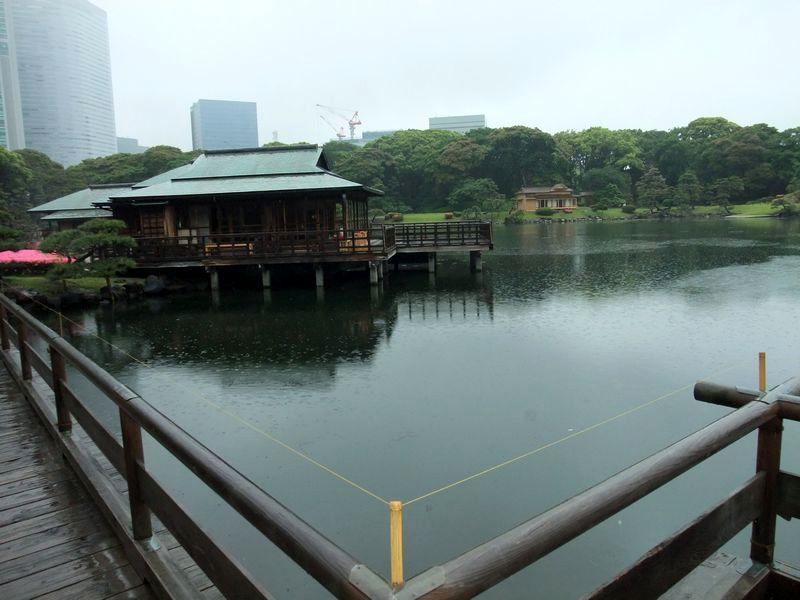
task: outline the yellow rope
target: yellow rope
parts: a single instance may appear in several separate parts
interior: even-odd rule
[[[529,451],[456,481],[426,493],[403,503],[404,507],[410,505],[456,487],[531,456],[598,428],[621,418],[629,415],[676,394],[682,391],[692,388],[695,384],[688,384],[667,393],[598,422]],[[731,369],[737,365],[733,365],[715,373],[715,375]]]
[[[206,398],[201,393],[196,392],[198,398],[203,402],[228,416],[244,426],[261,435],[301,458],[321,469],[356,489],[381,502],[388,505],[389,501],[362,486],[283,441],[220,405]],[[150,365],[129,353],[123,349],[88,329],[83,325],[67,317],[60,312],[36,300],[32,299],[38,305],[58,315],[60,324],[62,319],[80,328],[85,332],[101,341],[107,345],[140,365],[149,369],[158,376],[173,385],[175,385],[169,378],[165,377]]]
[[[414,498],[402,503],[407,506],[454,488],[565,442],[643,409],[678,393],[692,388],[694,384],[688,384],[650,400],[531,450]],[[229,410],[198,393],[197,397],[205,403],[233,419],[244,426],[263,436],[356,489],[389,506],[389,501],[369,490],[279,439]],[[70,319],[54,309],[34,299],[34,302],[59,316],[59,320],[64,319],[141,365],[161,376],[161,374],[151,366],[88,329],[83,325]],[[709,377],[712,377],[734,368],[735,364],[718,371]],[[171,383],[168,378],[163,378]]]

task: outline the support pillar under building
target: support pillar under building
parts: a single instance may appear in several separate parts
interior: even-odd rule
[[[315,280],[317,288],[324,288],[324,272],[322,263],[317,263],[314,265],[315,273]]]
[[[431,273],[435,273],[436,269],[436,253],[428,253],[428,272]]]
[[[469,255],[470,257],[470,270],[474,272],[482,272],[482,260],[481,251],[470,251]]]
[[[217,268],[212,268],[208,270],[210,277],[210,287],[212,291],[219,291],[219,274]]]
[[[262,289],[267,289],[271,288],[271,273],[267,265],[262,265],[258,265],[261,272]]]
[[[373,261],[368,262],[369,274],[369,280],[371,285],[378,285],[378,267],[377,262]]]

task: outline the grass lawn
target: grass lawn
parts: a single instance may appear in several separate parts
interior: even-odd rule
[[[612,208],[602,211],[595,211],[588,207],[576,207],[571,213],[557,212],[549,217],[544,217],[531,212],[525,214],[526,221],[533,221],[543,219],[554,219],[565,218],[580,219],[596,217],[614,219],[622,218],[629,219],[634,216],[625,213],[619,208]],[[747,217],[774,216],[780,210],[775,208],[768,202],[760,203],[737,205],[731,205],[731,214],[736,216]],[[403,217],[403,223],[438,222],[444,222],[444,213],[405,213]],[[720,215],[720,206],[699,206],[694,208],[692,212],[693,216]],[[491,215],[491,219],[496,223],[502,223],[507,213],[503,212]],[[635,214],[643,218],[651,215],[650,209],[637,208]]]
[[[6,276],[2,278],[3,286],[8,286],[32,290],[43,293],[54,292],[60,290],[60,282],[54,282],[44,276]],[[94,277],[84,277],[86,278],[66,279],[68,291],[77,291],[81,290],[90,291],[97,291],[106,285],[104,278]],[[112,278],[112,284],[119,285],[130,282],[137,282],[141,283],[145,280],[138,278]]]

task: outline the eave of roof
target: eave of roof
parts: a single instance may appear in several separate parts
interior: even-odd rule
[[[229,194],[305,192],[361,189],[370,195],[382,195],[382,192],[342,178],[327,172],[321,171],[313,174],[244,176],[190,179],[175,179],[145,188],[137,189],[110,197],[112,201],[122,202],[148,198],[171,198],[209,196],[217,196]]]
[[[112,215],[111,211],[109,210],[97,208],[91,209],[71,210],[57,211],[40,218],[40,220],[71,220],[96,218],[111,217]]]
[[[128,183],[122,184],[114,184],[94,185],[84,189],[50,201],[27,210],[32,213],[61,211],[68,210],[85,210],[94,209],[96,203],[108,202],[109,197],[116,192],[120,193],[131,189],[132,184]]]

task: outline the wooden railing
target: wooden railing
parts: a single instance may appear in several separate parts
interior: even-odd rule
[[[395,235],[398,249],[413,248],[462,247],[476,247],[492,249],[493,243],[492,223],[488,222],[472,221],[455,221],[451,222],[395,224]]]
[[[136,245],[130,256],[140,263],[153,262],[219,259],[286,258],[345,257],[362,256],[384,256],[395,250],[395,234],[393,226],[370,226],[369,228],[348,230],[321,230],[244,233],[154,237],[136,237]]]
[[[759,430],[756,473],[728,496],[592,594],[591,598],[650,598],[662,594],[752,521],[751,559],[768,565],[773,561],[776,517],[800,518],[800,477],[780,470],[782,419],[800,420],[800,379],[794,379],[765,394],[699,382],[694,389],[696,399],[737,408],[726,416],[555,507],[444,564],[424,571],[395,589],[268,494],[192,436],[9,299],[0,294],[0,337],[3,360],[39,412],[57,424],[56,436],[68,436],[74,418],[128,483],[129,526],[135,539],[142,540],[152,536],[151,513],[157,516],[222,592],[229,598],[267,598],[261,583],[199,525],[148,468],[142,445],[143,429],[243,517],[338,598],[410,599],[470,598],[486,590],[597,525],[754,430]],[[104,426],[67,380],[67,366],[76,369],[118,408],[122,433],[121,440]],[[34,382],[35,371],[53,392],[47,397]],[[37,345],[48,348],[49,358],[37,350]],[[780,577],[775,571],[764,570],[771,577]]]

